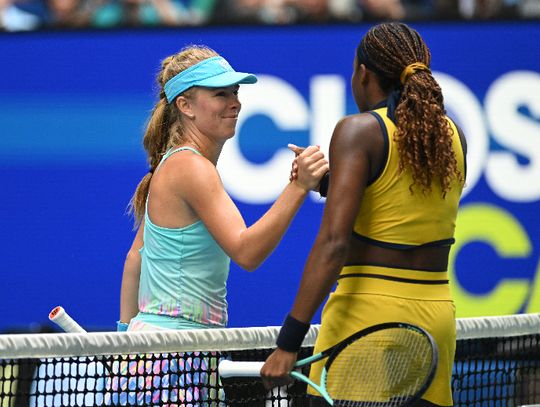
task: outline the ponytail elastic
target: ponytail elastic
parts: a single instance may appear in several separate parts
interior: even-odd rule
[[[407,80],[410,76],[418,71],[425,71],[430,72],[430,70],[428,66],[423,63],[417,62],[409,65],[403,70],[400,76],[400,82],[404,85]]]
[[[310,324],[299,321],[288,314],[280,331],[276,341],[277,346],[281,349],[290,352],[298,352],[300,348],[305,336],[310,328]]]

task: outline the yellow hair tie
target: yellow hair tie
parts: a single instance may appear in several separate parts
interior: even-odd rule
[[[423,63],[417,62],[409,65],[403,70],[400,76],[400,80],[403,85],[404,85],[407,80],[410,76],[418,71],[426,71],[430,72],[430,70],[428,66]]]

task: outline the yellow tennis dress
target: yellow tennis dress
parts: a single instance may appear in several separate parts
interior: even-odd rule
[[[341,271],[336,289],[330,296],[322,311],[322,325],[315,347],[315,352],[319,352],[346,338],[358,330],[383,322],[405,322],[417,325],[427,330],[437,342],[439,353],[439,362],[433,382],[422,398],[440,406],[452,406],[451,379],[455,348],[455,309],[448,283],[448,276],[445,270],[432,271],[394,268],[381,264],[346,265]],[[432,193],[424,194],[418,191],[412,194],[409,188],[412,183],[411,175],[407,171],[400,173],[398,152],[394,137],[396,126],[387,116],[387,107],[370,112],[379,120],[388,147],[386,163],[380,175],[366,189],[354,226],[354,237],[376,245],[402,250],[423,246],[448,246],[454,242],[455,222],[463,184],[456,179],[444,197],[438,183],[433,183]],[[465,159],[457,128],[451,120],[447,119],[452,132],[453,147],[461,175],[465,173]],[[310,376],[311,380],[318,382],[324,362],[312,365]],[[318,395],[314,390],[308,389],[309,394]]]

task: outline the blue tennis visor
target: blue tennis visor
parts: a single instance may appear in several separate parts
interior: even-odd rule
[[[190,88],[196,86],[215,88],[226,87],[239,84],[252,84],[257,82],[256,76],[248,73],[236,72],[223,57],[215,56],[204,60],[196,64],[181,72],[166,82],[164,89],[168,103],[170,103],[179,95]]]

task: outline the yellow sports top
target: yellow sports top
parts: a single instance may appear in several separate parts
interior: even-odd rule
[[[463,184],[456,178],[452,181],[451,188],[444,197],[439,182],[434,180],[431,192],[423,193],[419,188],[413,188],[414,194],[409,190],[413,180],[409,170],[399,171],[399,157],[397,145],[393,138],[397,127],[387,116],[387,107],[370,111],[380,123],[387,146],[387,160],[379,176],[367,186],[354,226],[354,235],[358,238],[380,246],[404,250],[424,245],[451,245],[454,241],[455,222]],[[447,118],[452,133],[453,147],[459,170],[465,177],[465,158],[457,128],[451,120]]]

